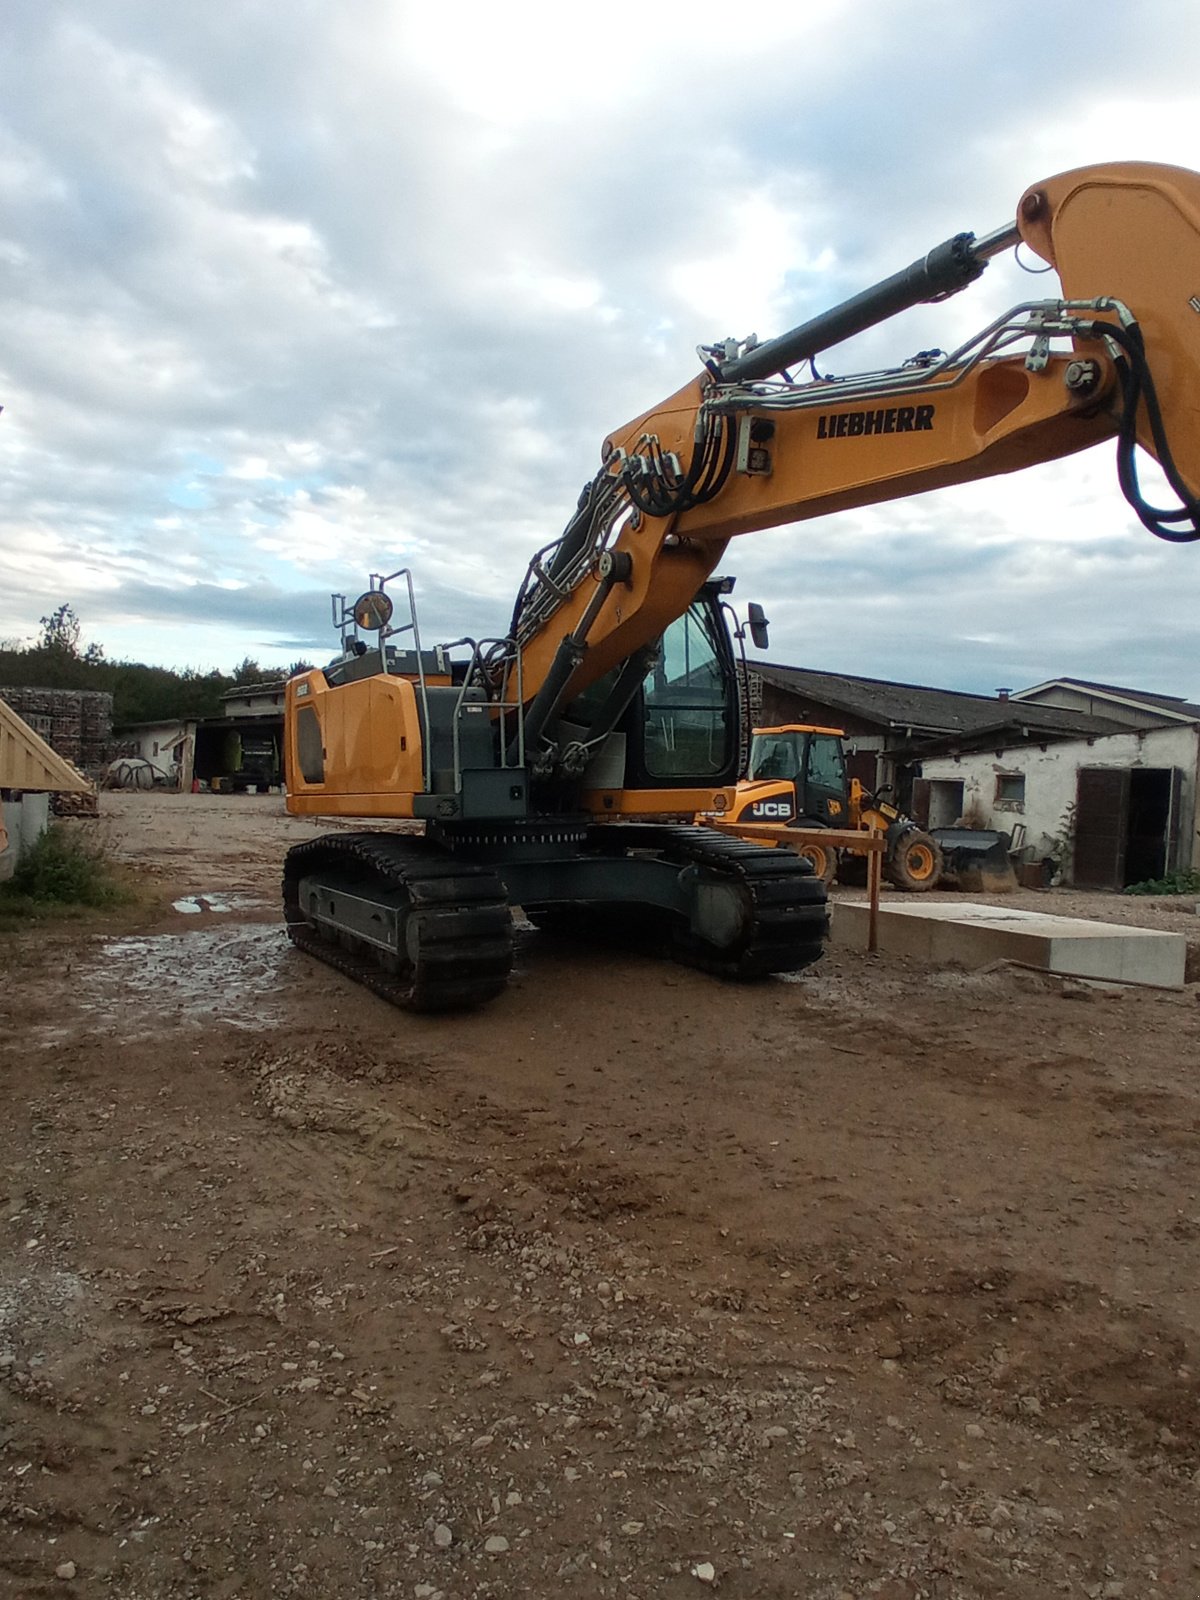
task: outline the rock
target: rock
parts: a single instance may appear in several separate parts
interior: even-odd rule
[[[714,1565],[709,1562],[696,1563],[692,1568],[692,1575],[704,1583],[711,1584],[715,1582],[716,1575]]]
[[[451,1528],[444,1523],[440,1523],[434,1528],[433,1537],[435,1546],[442,1549],[449,1548],[453,1542],[453,1534]]]
[[[55,1577],[61,1580],[68,1581],[75,1579],[77,1572],[76,1564],[69,1560],[58,1565],[55,1570]]]
[[[509,1551],[509,1542],[505,1536],[495,1535],[488,1538],[485,1543],[485,1551],[490,1554],[500,1554]]]
[[[974,1439],[981,1439],[985,1437],[985,1433],[983,1427],[976,1423],[968,1423],[965,1428],[965,1433],[967,1437]]]

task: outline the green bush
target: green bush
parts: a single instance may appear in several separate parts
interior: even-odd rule
[[[131,897],[120,881],[102,843],[60,823],[53,825],[31,846],[22,853],[10,882],[0,886],[0,905],[9,911],[34,910],[45,906],[105,908],[126,902]]]
[[[1193,870],[1183,870],[1170,873],[1160,879],[1149,880],[1126,887],[1123,893],[1141,895],[1187,895],[1200,894],[1200,872]]]

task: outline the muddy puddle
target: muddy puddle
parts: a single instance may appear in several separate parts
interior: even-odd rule
[[[267,904],[264,900],[247,895],[235,893],[231,894],[203,893],[185,896],[172,902],[172,908],[182,915],[243,913],[263,910]]]
[[[277,1025],[282,1013],[277,990],[289,982],[296,957],[280,925],[224,924],[199,927],[178,933],[133,936],[107,940],[98,948],[96,960],[76,977],[79,1006],[94,1024],[108,1025],[118,1037],[127,1040],[157,1036],[167,1028],[207,1026],[216,1023],[255,1032]]]

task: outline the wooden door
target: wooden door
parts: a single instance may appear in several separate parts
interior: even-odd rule
[[[1126,768],[1080,768],[1077,774],[1076,810],[1071,881],[1078,887],[1116,889],[1124,887],[1130,775]]]

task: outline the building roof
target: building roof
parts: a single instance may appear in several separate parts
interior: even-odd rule
[[[60,756],[4,701],[0,699],[0,788],[51,793],[75,792],[82,793],[90,792],[93,786],[73,765]]]
[[[933,690],[917,683],[892,683],[884,678],[860,678],[838,672],[812,672],[804,667],[778,667],[771,662],[753,661],[749,664],[767,683],[836,714],[873,723],[898,746],[957,746],[969,741],[973,744],[1021,744],[1069,739],[1096,739],[1110,733],[1128,733],[1128,725],[1078,710],[1068,710],[995,694],[964,694],[956,690]]]
[[[1189,702],[1182,697],[1150,692],[1121,686],[1098,683],[1070,677],[1059,677],[1013,693],[1013,698],[1023,700],[1057,688],[1063,688],[1141,708],[1173,721],[1200,721],[1200,705]]]
[[[222,701],[232,699],[241,699],[284,693],[287,679],[279,679],[250,684],[239,685],[222,693],[220,697]]]

